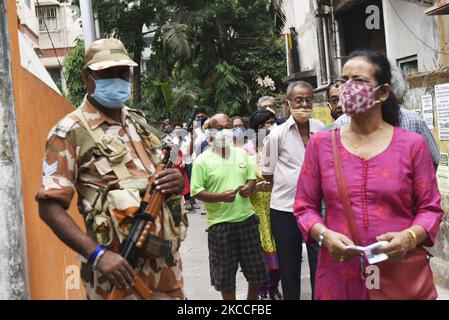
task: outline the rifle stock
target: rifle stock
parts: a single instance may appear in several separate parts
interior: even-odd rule
[[[133,289],[143,301],[147,299],[151,296],[152,292],[147,286],[140,276],[135,277],[135,284],[133,288]],[[127,291],[126,289],[114,287],[108,298],[108,300],[121,300],[125,296]]]

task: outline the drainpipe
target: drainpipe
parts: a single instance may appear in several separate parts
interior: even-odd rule
[[[290,74],[289,65],[290,60],[289,62],[289,36],[287,32],[285,35],[285,44],[286,48],[285,49],[286,54],[287,68],[286,66],[287,72],[287,76],[291,75]]]
[[[337,68],[336,72],[338,76],[339,75],[341,74],[342,66],[342,51],[341,46],[342,48],[341,39],[341,35],[339,22],[335,17],[335,13],[334,0],[331,0],[331,16],[332,22],[333,48],[333,56],[335,60],[336,58],[337,64]]]
[[[103,38],[99,35],[101,35],[100,25],[99,21],[98,12],[95,12],[94,15],[95,34],[96,39]]]
[[[329,39],[329,34],[328,30],[327,19],[324,17],[322,17],[323,30],[324,38],[325,59],[326,68],[327,80],[327,84],[329,84],[332,82],[331,75],[330,57],[329,44],[328,37]]]
[[[92,3],[91,0],[79,0],[81,15],[82,23],[82,27],[84,39],[84,43],[86,50],[90,45],[92,42],[96,40],[94,23],[92,7]]]
[[[337,59],[338,71],[338,75],[342,74],[341,73],[342,67],[342,61],[343,57],[342,56],[341,41],[341,37],[340,26],[338,21],[335,21],[335,25],[334,23],[335,29],[335,38],[336,54],[335,58]]]
[[[313,0],[313,5],[316,21],[317,36],[318,48],[319,63],[320,71],[319,85],[321,85],[326,82],[327,77],[326,70],[326,64],[324,38],[323,29],[323,25],[321,17],[321,11],[317,0]]]

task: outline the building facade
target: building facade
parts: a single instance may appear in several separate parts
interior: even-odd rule
[[[314,110],[321,110],[323,114],[330,111],[326,106],[327,97],[326,92],[327,85],[338,78],[346,58],[352,51],[359,49],[371,49],[385,53],[391,61],[401,68],[409,83],[409,89],[405,96],[403,106],[422,115],[422,96],[432,97],[433,111],[433,124],[429,126],[439,146],[443,159],[447,159],[449,152],[449,139],[440,135],[439,128],[445,128],[446,116],[438,111],[435,86],[449,83],[449,1],[415,0],[311,0],[309,1],[292,1],[290,9],[294,17],[287,22],[297,34],[297,55],[299,62],[299,70],[290,69],[285,81],[302,80],[308,81],[317,88]],[[448,161],[442,161],[437,174],[445,213],[436,245],[430,250],[434,257],[431,261],[436,282],[449,289],[449,190],[449,180],[443,172],[449,171]],[[326,118],[317,111],[314,115],[324,122]]]
[[[400,66],[406,75],[413,73],[430,71],[448,66],[448,56],[438,52],[443,48],[447,47],[447,38],[441,30],[447,30],[446,18],[425,15],[425,10],[430,8],[435,2],[431,0],[368,0],[364,1],[344,0],[310,0],[308,1],[292,1],[284,8],[291,11],[293,18],[286,22],[290,27],[294,27],[297,34],[297,42],[299,62],[299,69],[294,72],[289,71],[287,80],[302,79],[307,80],[317,87],[325,85],[336,79],[341,71],[341,67],[347,55],[357,49],[373,49],[386,53],[390,59]]]
[[[63,64],[65,58],[75,46],[75,40],[82,35],[80,12],[78,7],[73,6],[69,3],[61,3],[56,0],[19,0],[17,6],[17,10],[20,21],[20,30],[25,38],[34,49],[38,55],[41,62],[59,88],[63,91],[66,90],[63,72]]]

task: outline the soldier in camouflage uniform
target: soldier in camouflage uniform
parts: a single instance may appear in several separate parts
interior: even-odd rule
[[[180,242],[184,239],[188,223],[178,194],[183,189],[184,183],[181,173],[176,169],[168,169],[155,177],[157,188],[168,197],[155,223],[152,235],[169,240],[171,245],[168,254],[160,255],[149,249],[141,257],[135,270],[118,253],[130,227],[131,218],[140,205],[140,192],[145,188],[149,177],[155,173],[155,167],[160,161],[161,143],[146,122],[142,114],[123,105],[130,95],[130,67],[137,65],[129,57],[122,43],[115,39],[103,39],[93,42],[86,52],[83,78],[87,93],[81,106],[62,120],[49,132],[43,164],[43,177],[42,184],[36,195],[40,216],[60,239],[87,260],[82,265],[82,278],[88,299],[105,299],[113,286],[128,289],[125,299],[137,298],[132,288],[137,273],[153,292],[150,299],[184,299],[181,257],[179,251]],[[84,217],[87,233],[82,232],[66,211],[69,207],[76,190],[78,194],[78,208]],[[86,262],[101,245],[107,248],[94,265]]]

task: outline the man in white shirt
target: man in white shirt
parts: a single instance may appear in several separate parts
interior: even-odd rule
[[[272,183],[273,187],[271,197],[270,210],[272,231],[275,239],[277,253],[281,276],[282,289],[286,300],[299,300],[300,296],[301,270],[301,263],[303,238],[293,214],[293,205],[299,176],[304,158],[306,146],[312,134],[324,128],[324,124],[318,120],[310,119],[312,111],[313,89],[307,82],[299,81],[290,84],[287,90],[287,98],[284,103],[290,108],[291,115],[285,123],[273,129],[265,140],[262,155],[262,173],[267,181]],[[312,293],[314,288],[314,282],[318,248],[317,243],[307,244],[307,248],[311,279]]]
[[[204,143],[207,139],[204,129],[205,124],[208,120],[207,114],[205,108],[197,108],[194,114],[194,129],[191,138],[193,143],[191,145],[190,153],[193,163],[197,157],[205,150]]]

